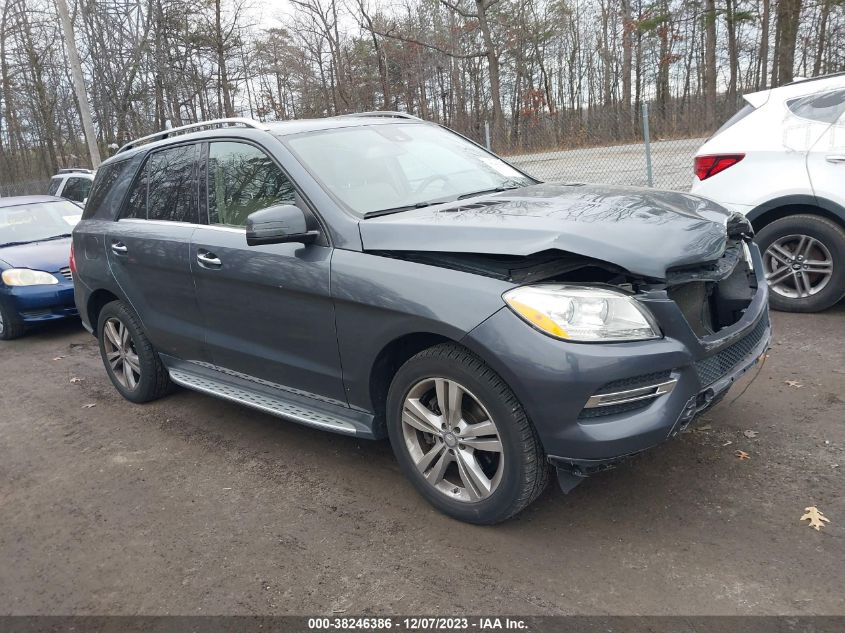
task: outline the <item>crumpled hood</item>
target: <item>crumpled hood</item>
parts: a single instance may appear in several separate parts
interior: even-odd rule
[[[718,259],[723,253],[726,245],[726,225],[730,213],[721,206],[702,198],[682,193],[638,188],[591,185],[539,184],[511,191],[363,220],[360,225],[363,248],[368,251],[412,251],[491,254],[524,256],[553,249],[604,260],[639,275],[665,280],[667,269]]]
[[[5,262],[10,268],[27,268],[51,272],[56,272],[65,267],[69,266],[69,258],[71,243],[71,238],[63,238],[61,239],[17,245],[17,246],[0,247],[0,261]]]

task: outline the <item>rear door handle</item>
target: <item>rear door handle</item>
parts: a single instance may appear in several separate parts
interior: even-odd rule
[[[845,154],[831,154],[826,156],[826,161],[830,163],[845,163]]]
[[[115,241],[111,243],[111,248],[114,253],[118,255],[123,255],[127,253],[128,249],[126,245],[120,241]]]
[[[205,267],[209,267],[216,268],[222,266],[222,261],[212,253],[202,250],[197,252],[197,259],[200,265]]]

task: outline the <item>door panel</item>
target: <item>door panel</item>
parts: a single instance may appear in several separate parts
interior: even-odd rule
[[[193,236],[190,255],[199,303],[206,328],[206,341],[213,363],[221,367],[295,390],[345,403],[335,328],[334,306],[330,290],[331,248],[317,245],[285,244],[248,247],[243,230],[219,227],[198,227]]]
[[[197,164],[199,145],[195,143],[174,146],[151,153],[140,170],[131,187],[119,221],[114,222],[105,236],[105,248],[114,277],[141,320],[147,335],[158,352],[186,360],[210,361],[204,345],[204,329],[196,297],[190,260],[190,241],[199,221],[197,186]]]
[[[210,142],[205,153],[206,176],[203,194],[209,225],[199,227],[193,236],[190,255],[198,299],[206,328],[206,340],[213,363],[219,367],[311,395],[346,404],[335,327],[334,306],[330,289],[330,266],[332,251],[323,238],[308,246],[296,243],[249,247],[246,242],[244,226],[250,213],[279,204],[297,204],[305,208],[292,183],[277,162],[259,146],[228,139]],[[309,229],[317,227],[316,218],[309,216]]]
[[[153,222],[145,220],[121,220],[111,224],[105,238],[105,246],[112,274],[142,322],[144,329],[153,345],[159,352],[189,360],[209,360],[204,348],[202,320],[197,304],[189,259],[191,236],[196,229],[195,225],[168,222]]]

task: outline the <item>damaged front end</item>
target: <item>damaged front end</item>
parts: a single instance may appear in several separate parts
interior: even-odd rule
[[[600,258],[553,250],[522,256],[493,254],[410,251],[382,251],[375,254],[492,277],[520,286],[559,284],[611,288],[636,300],[654,316],[660,335],[656,341],[581,343],[561,340],[566,347],[543,362],[548,367],[560,366],[557,374],[565,405],[532,413],[552,464],[557,468],[560,487],[567,492],[589,475],[608,469],[685,429],[698,414],[717,403],[737,379],[754,364],[769,345],[770,335],[765,282],[756,247],[751,243],[752,229],[744,217],[731,217],[726,224],[721,253],[698,263],[669,267],[661,278],[637,274]],[[535,395],[536,382],[526,385],[529,402]],[[557,378],[545,376],[547,383]]]

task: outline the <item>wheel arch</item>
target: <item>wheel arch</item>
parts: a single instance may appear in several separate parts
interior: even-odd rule
[[[805,214],[817,215],[829,219],[845,229],[845,207],[830,200],[810,195],[791,195],[774,199],[760,205],[745,214],[756,232],[775,221],[792,215]]]
[[[369,387],[369,393],[374,415],[374,431],[378,435],[385,433],[385,416],[387,396],[393,377],[398,369],[408,360],[419,352],[442,343],[454,343],[460,345],[460,341],[441,334],[420,331],[401,335],[384,345],[375,358],[370,370]]]
[[[86,311],[89,323],[96,334],[100,312],[107,304],[120,299],[120,298],[110,291],[105,289],[98,289],[89,296],[86,307]]]

